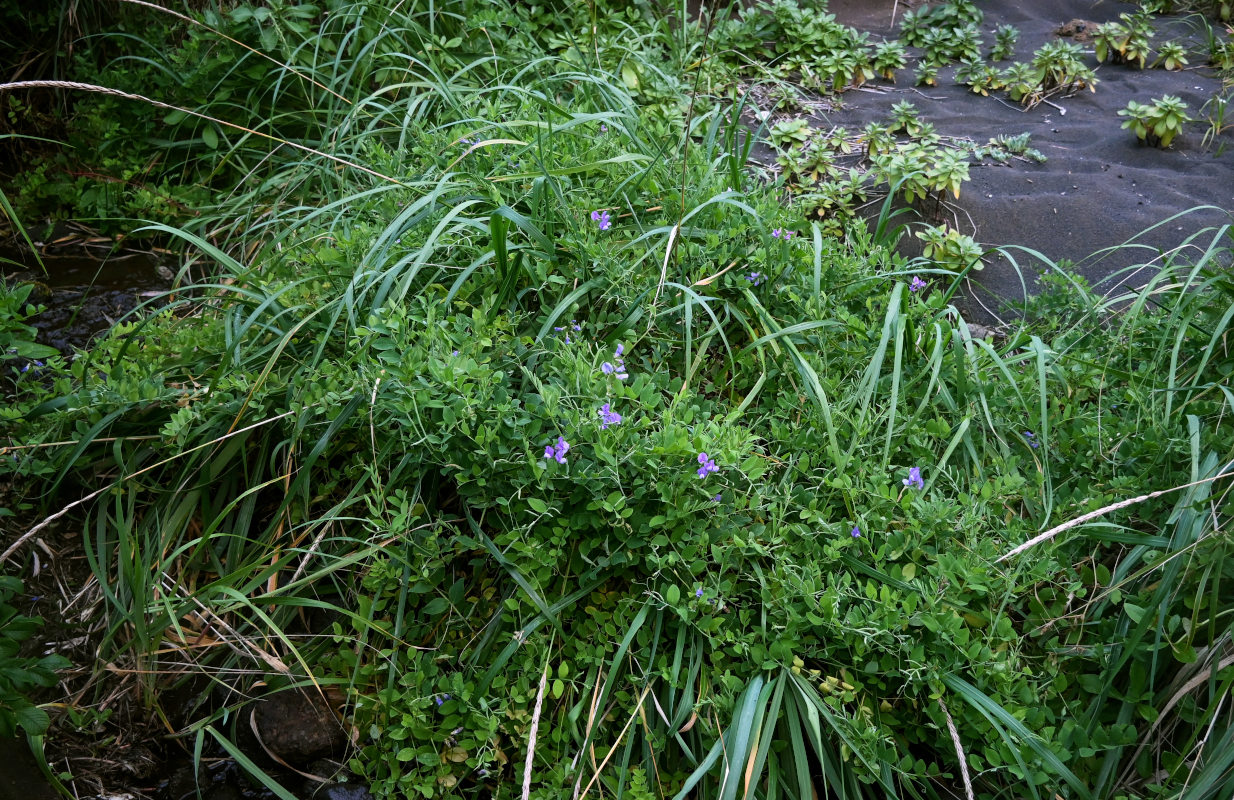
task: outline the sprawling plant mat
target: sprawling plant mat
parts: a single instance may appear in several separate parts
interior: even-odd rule
[[[157,763],[188,763],[187,792],[196,793],[196,765],[226,764],[283,798],[309,794],[319,779],[360,782],[379,797],[870,798],[1229,798],[1234,792],[1231,506],[1234,465],[1229,228],[1192,230],[1197,247],[1107,298],[1047,255],[1040,293],[997,330],[972,325],[956,301],[973,264],[897,252],[922,224],[876,199],[871,222],[832,227],[749,156],[768,128],[742,121],[758,91],[721,46],[737,36],[724,20],[691,22],[684,6],[326,1],[161,10],[131,1],[98,25],[113,58],[76,64],[70,84],[49,73],[3,87],[34,110],[53,88],[74,99],[66,136],[94,137],[117,169],[158,162],[114,194],[84,194],[98,175],[67,177],[78,151],[48,150],[3,187],[13,235],[42,242],[41,207],[95,220],[182,255],[176,282],[86,350],[50,355],[36,349],[23,300],[0,303],[3,356],[0,725],[21,731],[77,794],[157,793],[163,771],[133,776],[139,746]],[[271,757],[268,704],[294,691],[342,735],[332,761]],[[783,18],[813,26],[825,3],[778,3]],[[43,615],[42,652],[20,649]]]

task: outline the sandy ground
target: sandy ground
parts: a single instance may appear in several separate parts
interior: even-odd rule
[[[1138,264],[1160,263],[1160,253],[1174,251],[1194,236],[1192,247],[1208,247],[1214,234],[1194,235],[1206,229],[1230,223],[1234,200],[1234,129],[1204,148],[1201,143],[1207,124],[1191,123],[1167,151],[1141,145],[1116,114],[1132,99],[1145,102],[1165,94],[1179,95],[1194,115],[1222,86],[1214,71],[1202,65],[1206,58],[1193,21],[1176,17],[1159,19],[1154,46],[1170,39],[1188,39],[1195,45],[1190,68],[1179,72],[1108,65],[1098,67],[1096,92],[1085,91],[1026,111],[1000,93],[985,98],[952,81],[953,68],[942,70],[937,87],[912,87],[916,58],[899,74],[899,85],[878,81],[841,95],[841,107],[815,119],[820,126],[841,125],[854,132],[873,120],[886,120],[894,103],[909,99],[943,136],[967,137],[981,143],[994,136],[1030,133],[1031,145],[1049,158],[1045,163],[973,164],[959,200],[945,213],[982,244],[1029,247],[1053,262],[1066,259],[1103,291],[1113,291],[1120,282],[1143,283],[1151,272],[1132,269]],[[1021,30],[1015,58],[1028,61],[1036,48],[1053,38],[1061,23],[1076,19],[1104,22],[1136,9],[1134,4],[1109,0],[987,0],[977,3],[986,16],[981,26],[986,53],[993,43],[995,27],[1008,22]],[[832,0],[829,7],[839,21],[870,32],[872,41],[893,37],[907,4],[890,0]],[[979,277],[983,288],[1006,299],[1024,296],[1020,273],[1005,258],[994,257]],[[1013,249],[1030,287],[1041,262],[1028,254]],[[1133,239],[1139,246],[1108,251]],[[1088,43],[1090,65],[1098,63]],[[1214,206],[1174,218],[1199,206]],[[1225,236],[1224,246],[1234,246],[1234,238]]]

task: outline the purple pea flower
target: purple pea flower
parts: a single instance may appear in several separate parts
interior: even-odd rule
[[[929,284],[918,276],[914,276],[909,286],[909,291],[915,293],[927,287]]]
[[[781,229],[779,228],[775,228],[772,232],[772,237],[775,238],[780,238],[781,233]]]
[[[697,460],[700,465],[697,471],[698,478],[706,478],[708,474],[718,472],[719,468],[714,460],[710,458],[706,452],[701,452],[698,456]]]
[[[1028,444],[1030,444],[1031,448],[1036,449],[1039,447],[1040,443],[1036,439],[1035,435],[1030,431],[1024,431],[1023,434]]]
[[[751,272],[743,277],[753,285],[751,286],[759,286],[763,282],[764,276],[759,272]]]
[[[713,502],[719,503],[722,499],[722,495],[721,494],[717,494],[712,498]]]
[[[559,436],[555,444],[545,446],[544,459],[553,458],[558,464],[566,464],[566,453],[570,450],[570,446],[563,437]]]
[[[861,532],[859,526],[855,525],[851,531],[851,536],[854,538],[861,538]]]
[[[909,476],[901,482],[906,487],[920,490],[924,488],[924,484],[919,467],[912,467],[909,471]]]
[[[696,593],[695,592],[696,597],[701,598],[704,596],[704,591],[702,587],[698,587],[700,588],[697,588]]]
[[[600,427],[603,431],[611,425],[616,425],[622,422],[622,416],[610,410],[610,403],[605,403],[597,412],[601,419],[601,423]]]
[[[611,226],[611,221],[610,216],[607,211],[598,211],[600,210],[591,212],[591,220],[598,222],[599,230],[604,231],[608,230]]]
[[[624,380],[629,377],[625,367],[622,355],[624,351],[624,345],[620,343],[616,346],[614,354],[614,361],[610,362],[606,361],[601,364],[601,370],[604,375],[611,375],[620,380]]]

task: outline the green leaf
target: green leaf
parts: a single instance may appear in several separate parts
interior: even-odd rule
[[[636,92],[639,87],[639,81],[637,72],[631,64],[628,63],[622,66],[621,75],[622,79],[627,88]]]
[[[40,708],[23,701],[14,711],[14,715],[19,726],[24,729],[27,734],[34,735],[41,735],[46,731],[50,723],[49,715]]]
[[[58,350],[52,347],[27,341],[9,342],[9,349],[14,351],[18,357],[29,359],[43,359],[60,354]]]
[[[219,141],[217,132],[212,125],[207,125],[202,132],[203,141],[208,148],[213,149],[217,149]]]
[[[534,511],[542,514],[548,512],[548,506],[544,501],[538,498],[532,497],[527,500],[529,507]]]
[[[674,584],[669,586],[666,592],[665,596],[668,603],[675,606],[679,603],[681,596],[680,590],[678,586]]]

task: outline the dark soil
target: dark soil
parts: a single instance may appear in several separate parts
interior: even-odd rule
[[[818,116],[817,123],[827,127],[839,125],[853,132],[871,121],[889,119],[891,106],[906,99],[945,137],[965,137],[981,144],[998,135],[1031,134],[1030,145],[1048,157],[1046,163],[974,164],[958,201],[941,210],[943,217],[986,246],[1008,245],[1023,274],[1005,257],[991,257],[978,279],[982,287],[1002,299],[1022,299],[1042,263],[1030,250],[1052,263],[1067,259],[1102,292],[1144,283],[1166,253],[1194,260],[1215,236],[1200,231],[1230,223],[1234,200],[1234,130],[1228,130],[1204,147],[1202,140],[1208,125],[1201,120],[1187,125],[1169,150],[1142,146],[1116,113],[1131,100],[1147,102],[1166,93],[1182,98],[1197,119],[1204,104],[1223,89],[1220,76],[1204,65],[1206,54],[1195,17],[1158,17],[1154,47],[1174,38],[1189,43],[1191,67],[1177,72],[1106,64],[1097,68],[1097,90],[1055,97],[1027,112],[1000,92],[985,98],[952,81],[954,68],[941,70],[937,87],[914,88],[915,58],[898,75],[898,84],[877,81],[842,94],[839,108]],[[1014,58],[1027,61],[1038,47],[1068,30],[1075,21],[1105,22],[1136,9],[1136,4],[1108,0],[987,0],[978,4],[985,16],[980,28],[987,52],[999,24],[1012,24],[1021,31]],[[834,0],[829,6],[840,22],[871,32],[873,41],[896,36],[906,4],[892,0]],[[1088,64],[1097,66],[1090,44],[1081,44],[1089,49]],[[974,316],[990,318],[978,307],[970,309]],[[905,237],[906,251],[912,254],[914,240]],[[1225,236],[1224,247],[1234,246],[1234,239]],[[896,10],[896,28],[891,28],[892,10]],[[1134,247],[1111,250],[1131,241]],[[997,307],[987,296],[985,306]]]

